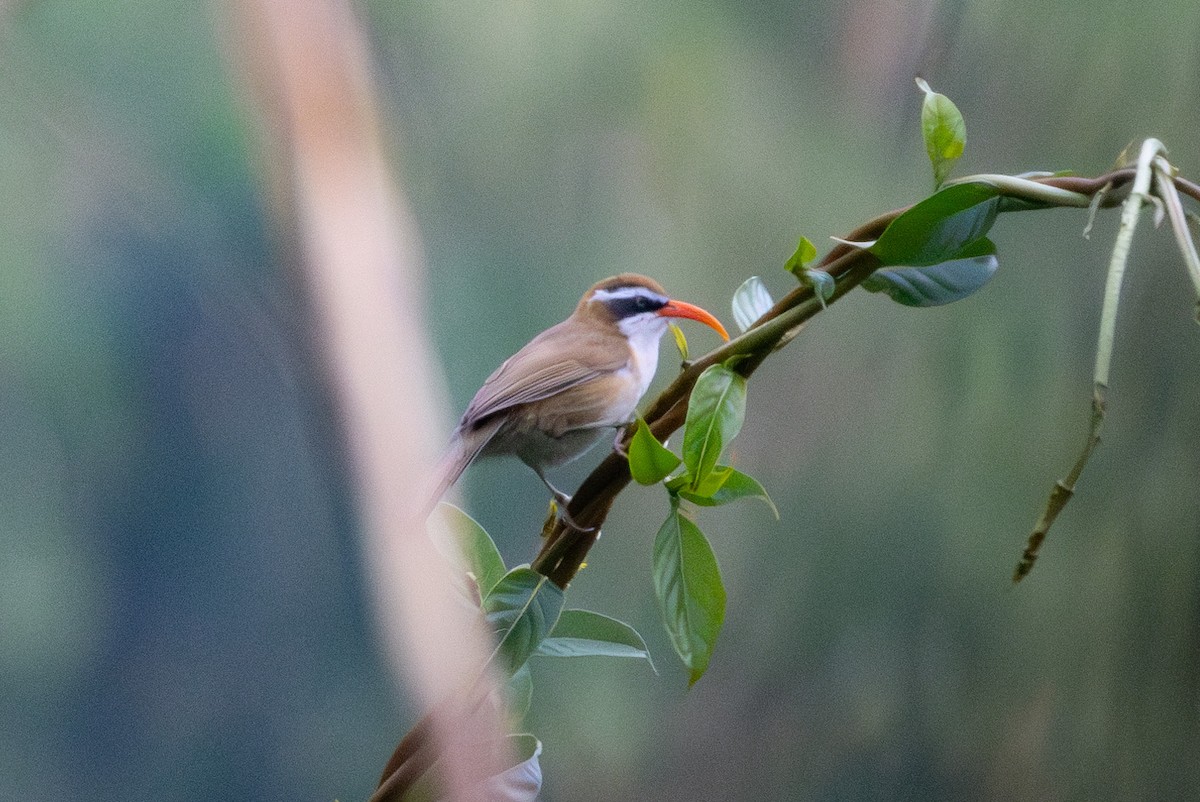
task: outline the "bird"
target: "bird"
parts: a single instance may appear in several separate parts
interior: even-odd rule
[[[615,447],[625,427],[635,420],[635,409],[656,373],[660,340],[672,318],[692,319],[711,327],[727,342],[730,337],[718,319],[700,307],[670,298],[658,281],[627,272],[601,281],[588,288],[569,318],[540,333],[492,372],[467,406],[433,475],[434,486],[426,509],[431,510],[474,460],[484,457],[514,455],[534,471],[554,497],[559,516],[577,529],[565,511],[571,497],[554,486],[546,476],[546,470],[578,458],[602,439],[606,431],[616,430]]]

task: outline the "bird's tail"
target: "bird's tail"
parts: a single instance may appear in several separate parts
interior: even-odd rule
[[[423,517],[427,517],[467,468],[494,437],[502,421],[495,421],[466,433],[456,431],[447,447],[440,458],[435,469],[431,475],[431,482],[425,495],[426,501],[423,511]]]

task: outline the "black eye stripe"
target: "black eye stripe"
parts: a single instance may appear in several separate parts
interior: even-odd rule
[[[647,312],[657,311],[666,305],[667,299],[657,296],[648,295],[639,293],[628,297],[609,298],[603,301],[617,319],[620,319]]]

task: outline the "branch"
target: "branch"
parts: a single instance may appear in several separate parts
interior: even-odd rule
[[[750,377],[772,352],[789,342],[798,327],[867,279],[880,265],[872,253],[839,241],[816,265],[835,278],[835,290],[822,304],[808,284],[796,287],[759,318],[750,329],[732,341],[683,366],[681,373],[650,404],[643,416],[655,436],[662,442],[685,423],[689,393],[703,370],[712,365],[728,361],[741,376]],[[631,481],[627,458],[614,451],[608,455],[579,486],[568,508],[570,518],[589,531],[567,527],[562,520],[552,519],[543,528],[544,543],[531,566],[564,590],[574,578],[596,540],[615,499]],[[1059,176],[1006,180],[999,184],[1002,194],[1055,206],[1115,206],[1124,201],[1136,172],[1133,168],[1120,168],[1095,177]],[[423,719],[402,741],[385,774],[386,793],[378,798],[400,799],[407,787],[404,779],[414,773],[404,765],[409,759],[428,760],[428,724]],[[842,239],[860,243],[877,239],[890,223],[910,207],[900,208],[867,221]],[[1175,176],[1172,184],[1180,192],[1200,202],[1200,186]]]
[[[740,356],[733,369],[748,378],[790,332],[823,309],[811,286],[801,285],[782,298],[743,335],[685,366],[679,376],[650,405],[643,416],[656,437],[662,442],[685,423],[688,398],[698,376],[709,366]],[[543,546],[531,566],[565,589],[585,560],[614,501],[631,480],[626,458],[613,452],[582,482],[567,510],[573,520],[591,531],[582,532],[556,520],[548,529]],[[1134,168],[1121,168],[1096,177],[1058,176],[1005,181],[1001,188],[1002,194],[1063,206],[1080,206],[1069,194],[1093,198],[1100,192],[1100,206],[1115,206],[1123,200],[1123,190],[1135,176]],[[839,241],[816,266],[833,275],[836,289],[825,305],[832,304],[871,275],[879,265],[873,254]],[[902,207],[868,221],[841,239],[857,242],[876,240],[891,222],[910,207]],[[1200,200],[1200,187],[1176,178],[1177,189]],[[1067,196],[1043,192],[1046,187],[1066,191]]]

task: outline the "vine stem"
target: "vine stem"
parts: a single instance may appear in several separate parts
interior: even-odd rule
[[[1193,283],[1198,300],[1196,318],[1200,323],[1200,258],[1189,228],[1186,213],[1179,197],[1179,192],[1174,181],[1175,170],[1162,155],[1154,157],[1154,185],[1157,196],[1163,203],[1171,223],[1174,235],[1189,275]]]
[[[706,367],[739,356],[734,369],[747,378],[795,329],[823,309],[810,285],[800,285],[783,297],[744,334],[689,364],[651,404],[643,416],[655,436],[663,442],[685,421],[687,399],[696,380]],[[609,454],[579,487],[568,508],[571,518],[589,531],[570,528],[561,521],[549,523],[543,532],[544,542],[531,566],[565,589],[578,571],[595,542],[615,498],[631,482],[626,459],[615,453]],[[1121,189],[1136,177],[1133,169],[1123,168],[1095,177],[1065,176],[1015,177],[990,174],[971,177],[997,185],[1005,196],[1056,206],[1087,207],[1096,196],[1102,206],[1114,206],[1123,200]],[[874,241],[892,221],[910,207],[903,207],[871,219],[843,237],[835,238],[835,245],[815,266],[833,275],[836,289],[825,305],[830,305],[866,279],[879,265],[873,254],[848,243]],[[1175,178],[1177,188],[1200,199],[1200,188]]]
[[[947,185],[977,182],[987,183],[997,187],[1007,196],[1019,197],[1025,200],[1044,202],[1058,206],[1088,207],[1092,202],[1092,196],[1083,193],[1024,177],[999,174],[978,174],[947,182]]]
[[[810,285],[798,286],[782,298],[741,336],[690,363],[649,406],[643,416],[655,436],[662,442],[685,422],[688,398],[697,378],[708,366],[734,358],[734,369],[748,378],[772,352],[790,340],[797,327],[840,298],[871,275],[880,263],[871,253],[838,241],[816,265],[835,278],[835,290],[822,306]],[[534,569],[565,590],[582,565],[619,493],[631,482],[627,460],[616,452],[608,454],[580,485],[568,508],[570,517],[587,531],[567,527],[560,519],[543,527],[544,543],[531,564]],[[1094,202],[1107,208],[1122,203],[1136,170],[1123,167],[1098,176],[976,177],[997,185],[1005,195],[1052,206],[1085,207]],[[401,799],[412,773],[405,767],[409,757],[419,759],[428,747],[429,734],[424,719],[405,738],[385,773],[386,799]],[[854,243],[877,239],[890,222],[910,207],[893,210],[864,223],[843,238]],[[1200,186],[1175,175],[1170,181],[1178,191],[1200,202]],[[1102,398],[1094,408],[1102,413]]]
[[[1058,516],[1073,496],[1076,483],[1101,440],[1101,431],[1105,417],[1106,402],[1120,293],[1133,237],[1143,205],[1150,197],[1151,184],[1163,169],[1158,164],[1166,150],[1158,139],[1148,139],[1142,145],[1133,178],[1132,188],[1123,202],[1121,218],[1109,263],[1098,338],[1088,430],[1084,444],[1067,476],[1056,482],[1050,493],[1044,510],[1027,538],[1026,545],[1011,578],[1016,584],[1031,572],[1047,534]]]
[[[1108,385],[1120,292],[1127,264],[1133,236],[1143,204],[1148,199],[1154,174],[1153,167],[1155,157],[1166,152],[1163,145],[1158,139],[1148,139],[1143,143],[1139,156],[1132,189],[1123,206],[1119,228],[1110,259],[1103,304],[1093,380],[1097,390],[1102,396]]]

